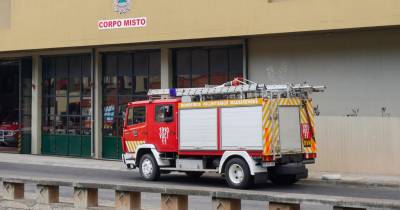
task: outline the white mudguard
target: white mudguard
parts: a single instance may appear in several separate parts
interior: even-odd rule
[[[254,175],[258,173],[263,173],[267,172],[267,168],[265,168],[260,165],[256,165],[256,163],[252,157],[245,151],[225,151],[221,159],[219,166],[219,173],[223,173],[222,168],[223,170],[224,165],[229,158],[233,156],[238,156],[244,159],[247,163],[249,167],[251,175]]]
[[[160,158],[160,154],[157,150],[155,146],[156,145],[150,144],[143,144],[139,146],[138,146],[136,150],[135,156],[135,160],[137,159],[137,155],[140,150],[143,149],[151,149],[151,151],[157,162],[158,166],[168,166],[170,165],[170,161],[168,160],[164,160]]]

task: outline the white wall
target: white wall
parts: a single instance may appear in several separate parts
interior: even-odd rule
[[[311,171],[322,171],[372,174],[395,175],[400,176],[400,118],[364,117],[352,118],[354,117],[329,116],[327,117],[323,116],[316,119],[317,134],[317,159],[316,164],[310,166]]]
[[[313,84],[327,85],[327,92],[314,95],[315,103],[319,105],[322,116],[343,116],[350,113],[352,108],[359,107],[359,116],[381,116],[381,107],[387,107],[391,116],[400,116],[400,29],[385,29],[385,30],[307,34],[282,35],[271,37],[258,37],[249,39],[248,46],[249,58],[249,78],[260,83],[297,83],[307,81]]]

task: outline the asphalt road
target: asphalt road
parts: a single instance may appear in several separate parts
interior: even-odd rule
[[[0,162],[0,174],[4,176],[46,177],[66,180],[97,181],[102,183],[107,182],[118,183],[141,182],[140,176],[137,171],[117,171],[93,169],[88,169],[64,167],[39,165],[13,164]],[[322,185],[298,183],[292,186],[275,186],[268,182],[262,177],[258,177],[257,182],[253,190],[292,193],[339,196],[365,198],[400,200],[400,190],[388,189],[336,186],[332,185]],[[191,179],[182,174],[171,174],[167,175],[163,175],[157,183],[165,185],[181,185],[197,187],[222,188],[227,187],[223,178],[213,175],[206,175],[198,179]],[[189,208],[194,210],[199,209],[203,210],[210,209],[211,203],[211,199],[206,197],[194,196],[189,196]],[[142,196],[144,208],[159,209],[160,195],[158,194],[144,193]],[[258,201],[242,201],[242,209],[266,209],[266,202]],[[110,190],[103,190],[99,192],[100,199],[112,201],[114,198],[114,192]],[[305,209],[316,210],[331,209],[331,207],[312,204],[304,204],[308,207]],[[61,196],[72,196],[72,189],[65,187],[61,189]],[[27,186],[27,192],[34,192],[35,186]]]

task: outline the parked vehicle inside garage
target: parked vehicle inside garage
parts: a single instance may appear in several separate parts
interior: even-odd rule
[[[19,110],[17,109],[5,114],[0,118],[1,119],[0,130],[0,144],[2,144],[6,146],[16,146],[17,144],[19,132]]]

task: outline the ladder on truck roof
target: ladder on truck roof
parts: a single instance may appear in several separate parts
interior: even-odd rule
[[[268,98],[284,98],[299,97],[306,98],[311,92],[321,92],[325,90],[325,86],[313,86],[306,83],[302,84],[294,84],[272,85],[258,84],[248,80],[235,78],[233,81],[225,83],[219,86],[198,88],[182,88],[160,89],[153,89],[149,90],[148,95],[150,98],[157,97],[163,98],[180,97],[191,97],[192,100],[197,98],[197,100],[212,100],[216,98],[220,99],[223,98],[253,98],[257,97]]]

